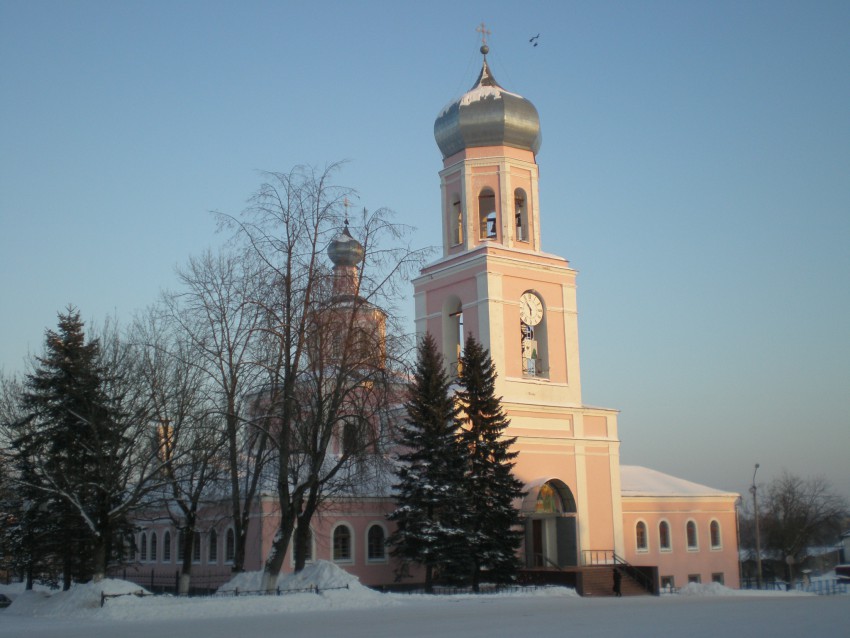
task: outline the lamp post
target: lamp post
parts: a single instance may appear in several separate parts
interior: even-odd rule
[[[755,481],[756,474],[760,464],[756,463],[755,466],[750,492],[753,496],[754,510],[755,537],[756,545],[757,577],[758,590],[761,590],[763,586],[762,575],[761,550],[760,543],[759,514],[757,496],[757,489]]]

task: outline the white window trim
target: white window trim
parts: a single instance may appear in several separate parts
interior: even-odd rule
[[[659,552],[669,553],[673,551],[672,527],[667,519],[660,519],[656,527],[656,531],[658,535],[659,545]],[[668,532],[668,546],[664,547],[661,542],[661,533],[660,531],[662,522],[666,524]]]
[[[316,536],[311,526],[310,533],[310,540],[311,558],[305,561],[305,564],[309,565],[314,563],[316,559],[316,549],[315,538]],[[291,543],[292,547],[290,553],[290,563],[293,567],[295,564],[294,543]],[[293,532],[293,538],[294,536],[294,530]]]
[[[636,553],[644,554],[650,551],[649,526],[644,519],[638,519],[634,525],[634,535],[635,549]],[[641,548],[638,543],[638,537],[637,530],[639,523],[644,525],[646,545],[644,548]]]
[[[235,561],[236,545],[236,536],[234,526],[230,526],[225,529],[223,536],[223,565],[233,565]],[[234,556],[230,559],[228,556],[227,539],[229,533],[232,533],[233,537]]]
[[[367,526],[364,541],[364,556],[366,556],[366,562],[370,564],[384,564],[388,562],[388,553],[386,543],[388,536],[387,530],[383,523],[376,521],[374,521]],[[383,532],[384,543],[383,552],[383,556],[380,558],[370,558],[369,553],[369,533],[373,527],[379,527]]]
[[[698,526],[695,520],[689,519],[686,523],[686,530],[685,538],[687,551],[692,553],[699,552],[699,533]],[[691,523],[693,526],[694,532],[694,536],[695,544],[691,546],[688,531],[688,527]]]
[[[219,564],[219,549],[220,551],[218,534],[216,530],[212,529],[207,535],[208,539],[206,557],[207,564],[215,565]],[[215,558],[212,558],[210,554],[213,547],[215,547]],[[213,540],[213,533],[215,533],[215,537]]]
[[[350,565],[355,563],[356,555],[356,540],[353,526],[346,522],[340,522],[335,525],[331,531],[330,546],[331,561],[336,564]],[[347,559],[337,559],[334,555],[335,536],[336,530],[340,527],[345,527],[348,529],[350,536],[350,544],[349,542],[351,556]]]
[[[709,523],[709,537],[710,551],[718,552],[723,550],[723,540],[722,527],[720,523],[717,519],[712,519]],[[718,531],[718,545],[713,545],[712,540],[711,525],[716,523]]]
[[[163,538],[162,545],[162,558],[161,562],[164,564],[168,564],[172,563],[173,559],[172,554],[172,535],[170,529],[165,529],[162,534]],[[168,547],[168,554],[166,559],[166,547]]]

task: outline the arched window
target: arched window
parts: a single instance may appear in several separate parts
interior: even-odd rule
[[[201,536],[199,532],[195,532],[193,537],[192,554],[192,558],[193,562],[200,562],[201,558]]]
[[[687,546],[689,550],[694,550],[698,549],[697,527],[695,521],[688,521],[686,525]]]
[[[163,538],[163,562],[171,562],[171,536],[170,531],[165,531]]]
[[[232,563],[235,559],[235,534],[233,528],[228,528],[226,535],[226,544],[225,559],[228,563]]]
[[[217,561],[217,533],[215,529],[211,529],[209,535],[208,563],[215,564]]]
[[[152,562],[156,562],[158,553],[157,540],[157,536],[155,532],[151,532],[150,543],[150,559]]]
[[[352,547],[352,533],[350,528],[346,524],[341,524],[334,529],[333,536],[333,560],[337,562],[350,562],[353,560]]]
[[[383,527],[377,524],[373,524],[369,529],[367,535],[367,557],[369,561],[382,561],[386,560],[386,552],[385,533]]]
[[[452,204],[449,214],[450,218],[450,244],[454,246],[463,243],[463,218],[460,198],[459,194],[454,193],[451,200]]]
[[[659,524],[659,546],[662,551],[669,551],[671,548],[670,527],[667,521],[661,521]]]
[[[527,200],[525,192],[521,189],[516,189],[514,193],[515,213],[515,239],[519,242],[526,242],[530,241],[530,231],[527,208]]]
[[[463,354],[464,344],[464,318],[462,304],[459,298],[452,296],[445,300],[443,307],[443,335],[442,352],[447,368],[447,373],[454,378],[459,374],[461,358]]]
[[[362,447],[360,443],[361,437],[358,426],[353,420],[348,420],[344,422],[342,429],[341,444],[340,446],[342,455],[347,456],[355,455],[360,452]]]
[[[478,214],[480,229],[480,239],[496,239],[498,234],[497,231],[497,223],[495,203],[495,194],[491,189],[486,188],[479,194],[478,201],[479,207]]]
[[[722,544],[721,541],[720,526],[718,521],[712,520],[710,524],[710,541],[712,549],[720,549]]]
[[[139,544],[140,548],[140,561],[147,561],[147,555],[148,557],[147,548],[147,534],[143,532],[140,536],[140,540]]]
[[[648,547],[647,529],[646,525],[643,521],[639,521],[636,525],[636,547],[637,551],[647,551]]]
[[[313,535],[312,530],[309,530],[305,550],[305,562],[311,562],[313,559],[313,549],[314,539]],[[292,557],[293,561],[295,560],[294,549],[294,543]]]

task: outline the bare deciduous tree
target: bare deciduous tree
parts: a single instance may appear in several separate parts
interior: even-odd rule
[[[348,229],[347,202],[354,192],[331,183],[338,164],[321,170],[299,167],[288,173],[271,173],[254,198],[245,218],[231,221],[268,270],[271,287],[254,301],[264,314],[263,330],[270,339],[266,369],[271,378],[260,403],[274,451],[274,481],[280,509],[280,523],[264,566],[263,589],[273,590],[291,538],[296,530],[296,570],[303,567],[310,522],[326,497],[350,494],[354,486],[377,476],[373,463],[380,459],[387,410],[392,406],[397,355],[404,351],[388,318],[403,279],[420,264],[424,254],[401,244],[408,229],[392,222],[390,211],[363,212],[355,227],[356,241]],[[328,263],[329,253],[336,260],[332,270]]]
[[[251,509],[258,491],[269,451],[267,431],[253,423],[252,400],[267,384],[266,367],[263,363],[269,354],[263,349],[262,323],[265,319],[263,309],[255,301],[263,298],[267,287],[265,266],[255,258],[255,252],[226,249],[217,254],[208,252],[199,258],[192,258],[179,275],[184,290],[163,297],[168,319],[185,335],[187,342],[181,346],[184,356],[201,374],[200,380],[208,413],[203,417],[219,425],[218,435],[223,443],[226,461],[227,495],[235,533],[234,573],[243,570]]]
[[[766,496],[759,505],[761,512],[760,521],[762,544],[766,551],[777,553],[786,563],[788,581],[796,577],[794,565],[799,563],[807,556],[807,550],[816,545],[834,543],[841,531],[840,526],[848,512],[847,502],[835,491],[827,480],[822,477],[803,478],[786,471],[767,486]]]
[[[205,505],[218,504],[224,495],[221,484],[226,475],[224,420],[213,397],[207,392],[209,380],[188,335],[173,324],[173,319],[155,309],[136,321],[134,333],[139,342],[139,354],[142,371],[151,399],[156,451],[162,465],[161,478],[164,486],[151,497],[152,514],[160,517],[163,511],[167,511],[181,533],[178,538],[183,556],[178,587],[178,594],[188,594],[191,580],[193,548],[200,509]]]

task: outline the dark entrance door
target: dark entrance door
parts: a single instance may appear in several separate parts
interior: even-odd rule
[[[576,531],[576,519],[573,515],[566,517],[560,517],[556,519],[556,532],[558,552],[558,565],[561,567],[574,566],[578,566],[577,538]]]
[[[543,567],[543,554],[544,550],[543,543],[543,521],[539,519],[534,519],[532,522],[532,533],[533,541],[532,545],[533,555],[532,565],[535,567]]]

